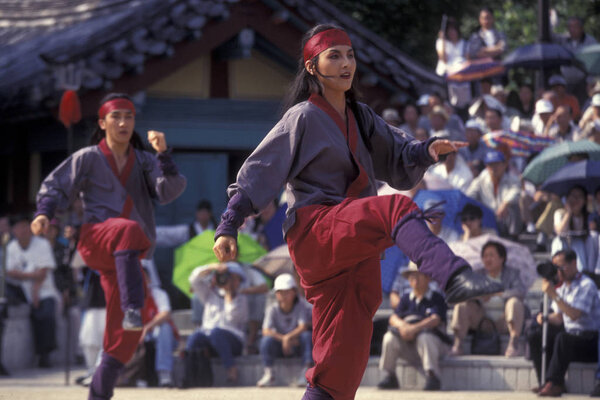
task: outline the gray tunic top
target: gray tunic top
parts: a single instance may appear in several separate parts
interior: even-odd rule
[[[246,195],[255,211],[261,210],[278,195],[285,183],[288,207],[283,228],[286,233],[295,223],[295,211],[304,206],[317,204],[334,205],[343,201],[349,186],[358,175],[359,171],[353,160],[344,135],[333,120],[323,109],[306,100],[290,108],[244,163],[239,171],[236,182],[228,187],[228,194],[230,198],[239,191]],[[359,104],[363,125],[369,136],[373,149],[370,153],[360,136],[355,154],[369,177],[369,183],[359,197],[376,196],[376,180],[380,180],[399,190],[410,189],[418,183],[429,166],[434,163],[427,150],[432,139],[425,142],[405,139],[402,131],[388,124],[364,104]]]
[[[148,152],[135,149],[135,162],[125,188],[112,171],[108,161],[97,145],[84,148],[71,155],[45,178],[37,195],[38,214],[44,214],[51,218],[55,210],[66,210],[77,195],[81,198],[84,210],[83,223],[99,223],[111,218],[120,217],[128,192],[135,204],[129,218],[139,223],[149,239],[154,243],[155,239],[154,199],[161,204],[166,204],[177,198],[186,187],[186,178],[178,173],[169,155],[164,153],[155,156]],[[151,250],[146,255],[149,259],[152,254]]]

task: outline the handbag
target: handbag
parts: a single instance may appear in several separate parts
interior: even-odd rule
[[[490,318],[484,317],[481,321],[477,329],[474,333],[471,345],[471,354],[478,355],[500,355],[500,337],[494,323]]]

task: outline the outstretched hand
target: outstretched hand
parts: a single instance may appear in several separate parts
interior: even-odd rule
[[[439,156],[445,154],[456,151],[460,148],[468,146],[468,142],[456,141],[452,141],[445,139],[440,139],[432,142],[429,146],[428,150],[430,155],[436,162],[439,160]]]
[[[235,238],[231,236],[224,235],[217,238],[217,239],[213,247],[213,250],[217,258],[220,262],[235,261],[237,258],[237,254],[238,250],[237,246],[237,242]]]
[[[152,130],[151,130],[149,131],[148,132],[148,140],[156,152],[160,153],[165,152],[167,148],[165,136],[163,132],[156,131]]]
[[[49,220],[47,216],[42,214],[40,214],[31,222],[30,226],[31,232],[35,235],[43,235],[47,234],[49,226]]]

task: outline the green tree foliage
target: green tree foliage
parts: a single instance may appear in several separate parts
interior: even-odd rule
[[[443,14],[454,16],[459,21],[462,37],[466,39],[477,28],[479,11],[482,6],[490,7],[494,13],[497,28],[506,34],[509,50],[524,44],[535,42],[538,36],[538,0],[489,0],[478,2],[471,2],[451,0],[328,0],[333,4],[393,44],[425,65],[434,68],[437,61],[434,45],[440,26]],[[550,7],[556,10],[559,22],[555,28],[555,33],[565,33],[567,17],[572,16],[585,17],[585,31],[600,40],[600,0],[550,0]]]

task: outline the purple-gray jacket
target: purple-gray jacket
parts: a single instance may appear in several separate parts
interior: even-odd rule
[[[244,217],[263,208],[279,195],[281,188],[286,185],[288,208],[283,228],[286,233],[295,223],[295,211],[304,206],[317,204],[334,205],[343,201],[348,187],[358,174],[358,169],[353,161],[344,135],[329,115],[313,103],[305,101],[290,108],[244,163],[237,176],[237,181],[228,187],[228,194],[231,200],[216,235],[234,235]],[[370,153],[363,140],[359,137],[356,156],[369,177],[369,184],[359,197],[376,196],[377,180],[384,181],[396,189],[405,190],[413,187],[419,182],[427,168],[434,163],[428,152],[428,147],[433,139],[423,142],[405,139],[401,130],[388,124],[366,105],[359,104],[363,125],[369,136],[372,148]]]
[[[83,223],[98,223],[121,215],[127,194],[131,195],[134,206],[129,218],[138,222],[152,243],[155,239],[154,199],[161,204],[166,204],[176,199],[186,187],[186,178],[179,173],[169,154],[161,153],[156,156],[142,150],[134,150],[136,159],[125,189],[114,173],[98,145],[82,148],[70,156],[51,172],[43,181],[37,196],[37,214],[43,214],[51,218],[56,210],[66,210],[76,197],[81,197],[84,211]],[[149,250],[145,256],[151,257],[153,251]]]

